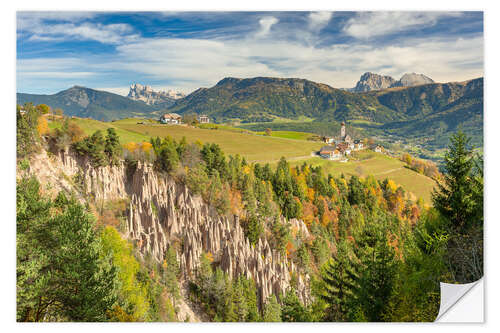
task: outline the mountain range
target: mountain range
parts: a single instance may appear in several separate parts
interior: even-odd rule
[[[361,93],[353,93],[303,79],[284,78],[257,77],[248,79],[226,78],[210,88],[201,88],[182,99],[177,100],[168,110],[180,113],[204,113],[220,122],[232,119],[244,120],[250,118],[262,116],[287,118],[291,119],[303,116],[325,121],[338,121],[361,120],[379,123],[386,123],[416,119],[447,110],[452,106],[460,105],[468,96],[482,96],[482,78],[456,83],[432,83],[409,87],[397,87]]]
[[[461,127],[474,137],[475,144],[482,146],[483,96],[483,79],[479,78],[462,82],[438,83],[424,83],[432,80],[420,74],[406,74],[398,81],[386,76],[366,72],[355,87],[371,91],[354,92],[334,88],[327,85],[303,79],[263,77],[247,78],[224,78],[211,88],[201,88],[182,98],[175,99],[151,93],[152,89],[136,84],[131,87],[129,98],[111,93],[78,86],[65,90],[53,95],[17,94],[17,104],[29,102],[39,104],[43,103],[55,108],[62,108],[66,114],[108,121],[121,118],[139,116],[157,118],[163,112],[207,114],[214,122],[238,121],[243,123],[270,121],[277,118],[296,119],[302,117],[313,118],[315,122],[331,123],[346,122],[369,123],[364,127],[373,133],[403,137],[429,137],[429,141],[438,146],[443,146],[449,133]]]

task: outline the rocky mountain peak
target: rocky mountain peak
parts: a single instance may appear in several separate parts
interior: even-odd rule
[[[397,87],[408,87],[420,85],[425,84],[434,83],[434,80],[422,74],[410,73],[405,73],[398,82],[397,82],[392,86]]]
[[[364,92],[384,89],[388,88],[396,82],[396,80],[389,76],[385,76],[369,72],[365,72],[360,78],[356,85],[353,89],[354,92]]]
[[[365,92],[377,90],[381,90],[394,87],[408,87],[420,85],[424,84],[435,83],[432,79],[422,74],[412,73],[406,73],[398,80],[396,80],[390,76],[387,76],[369,72],[367,72],[362,75],[354,88],[346,90],[357,92]]]
[[[151,86],[134,83],[130,87],[127,97],[133,100],[142,101],[149,105],[154,105],[168,102],[185,97],[185,94],[177,91],[172,90],[158,91],[154,90]]]

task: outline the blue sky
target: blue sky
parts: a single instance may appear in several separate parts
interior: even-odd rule
[[[257,76],[300,77],[338,87],[352,87],[363,73],[369,71],[392,76],[396,78],[407,72],[423,73],[439,82],[459,81],[483,76],[483,12],[378,12],[17,12],[17,91],[22,92],[51,94],[78,85],[126,94],[131,83],[147,84],[157,89],[174,89],[188,93],[200,87],[210,87],[225,77],[253,77]]]

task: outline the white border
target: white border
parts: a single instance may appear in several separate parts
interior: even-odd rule
[[[282,1],[256,0],[240,2],[227,0],[193,1],[135,1],[113,0],[109,1],[89,0],[78,2],[63,0],[17,0],[19,1],[3,1],[0,20],[2,37],[0,94],[3,108],[0,134],[2,139],[1,188],[1,206],[3,218],[1,222],[2,270],[1,278],[2,296],[2,305],[0,310],[3,331],[19,330],[56,331],[103,331],[116,330],[133,332],[142,329],[150,331],[172,331],[179,332],[195,330],[214,331],[228,331],[255,332],[279,330],[285,332],[293,331],[316,330],[327,331],[368,329],[373,332],[394,332],[450,329],[456,332],[468,332],[495,326],[499,324],[498,308],[493,305],[499,295],[498,278],[499,265],[495,263],[498,250],[499,224],[496,191],[500,186],[498,165],[500,154],[496,146],[500,141],[500,133],[497,129],[500,124],[500,87],[498,82],[500,57],[498,50],[498,35],[500,31],[500,16],[495,1],[426,0],[407,2],[398,0],[384,1],[362,1],[352,0],[346,1],[294,0]],[[15,137],[15,42],[15,16],[16,10],[121,10],[125,11],[176,10],[329,10],[485,10],[485,124],[484,128],[486,165],[485,237],[486,287],[485,325],[431,324],[282,324],[278,325],[266,324],[204,324],[200,325],[162,324],[15,324],[15,317]]]

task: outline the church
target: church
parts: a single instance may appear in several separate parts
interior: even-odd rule
[[[346,133],[346,127],[344,122],[341,123],[340,135],[339,142],[344,142],[350,144],[353,142],[352,138],[347,134]]]

